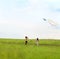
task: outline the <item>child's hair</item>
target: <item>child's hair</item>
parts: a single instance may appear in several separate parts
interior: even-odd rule
[[[26,39],[29,37],[25,36]]]
[[[38,37],[37,40],[39,40]]]

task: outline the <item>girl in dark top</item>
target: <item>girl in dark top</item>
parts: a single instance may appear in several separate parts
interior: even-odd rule
[[[25,45],[27,45],[28,41],[28,37],[26,35],[25,37]]]

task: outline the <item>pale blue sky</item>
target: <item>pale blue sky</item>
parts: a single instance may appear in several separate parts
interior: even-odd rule
[[[42,18],[46,18],[47,20],[50,19],[58,24],[59,27],[60,25],[60,0],[0,0],[0,37],[2,38],[6,37],[7,38],[24,38],[25,35],[29,36],[29,38],[37,38],[35,37],[44,38],[55,38],[56,40],[56,38],[60,39],[60,28],[55,28],[55,27],[50,25],[48,22],[44,22]]]

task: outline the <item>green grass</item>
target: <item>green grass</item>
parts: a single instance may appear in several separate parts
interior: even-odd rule
[[[30,40],[28,41],[28,45],[24,45],[24,40],[13,39],[7,40],[9,39],[0,39],[0,59],[60,59],[60,40],[40,40],[39,43],[41,45],[37,46],[36,46],[35,42],[37,41],[34,40]]]

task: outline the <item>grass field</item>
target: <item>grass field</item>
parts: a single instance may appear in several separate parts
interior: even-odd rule
[[[40,40],[39,42],[39,46],[36,46],[35,41],[36,40],[30,40],[28,41],[28,45],[24,45],[24,40],[13,39],[7,40],[9,39],[0,39],[0,59],[60,59],[60,40]]]

